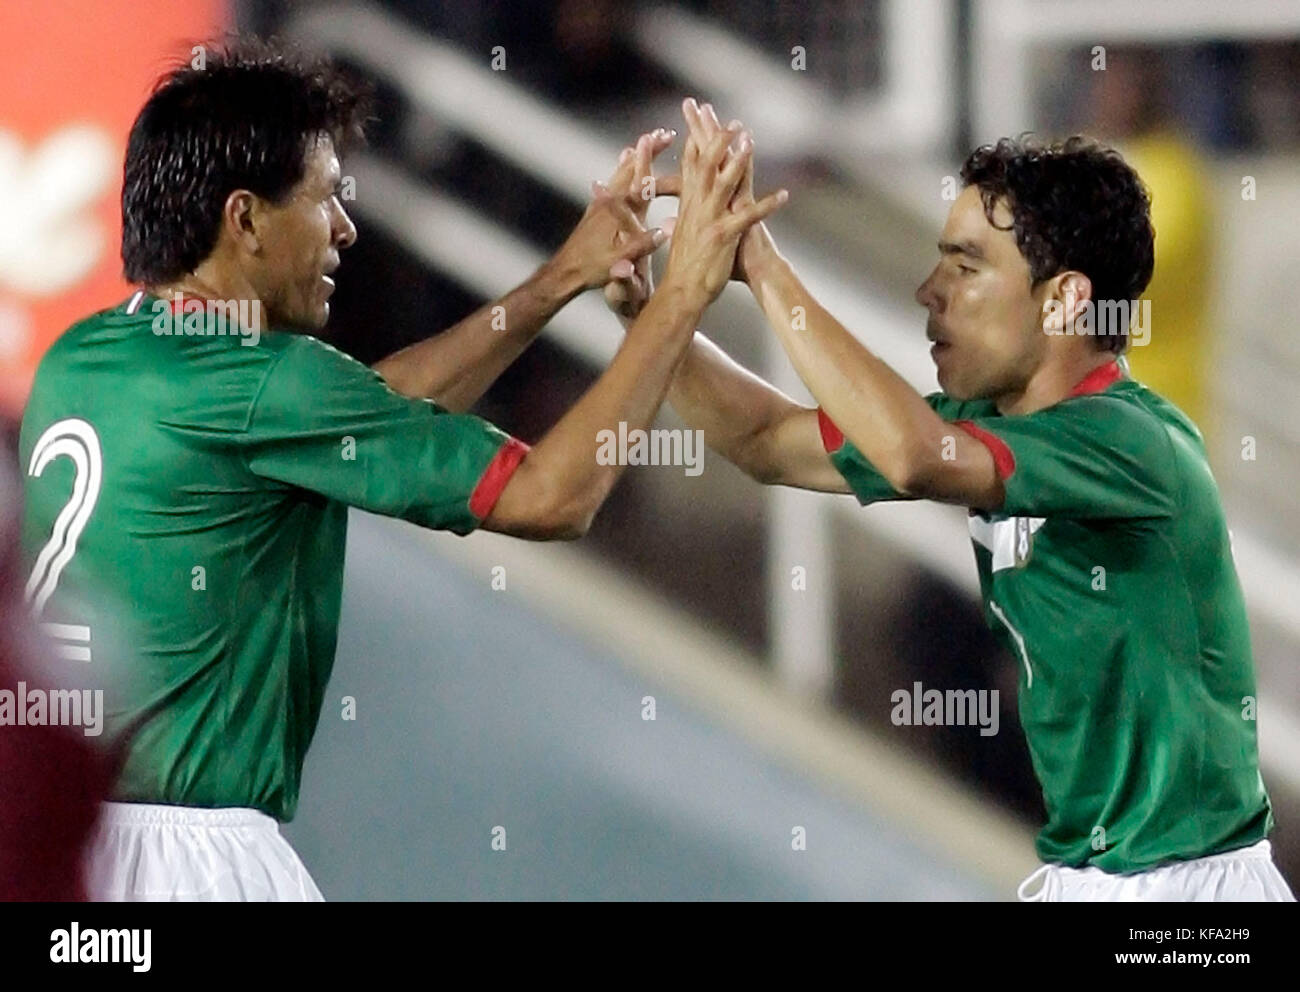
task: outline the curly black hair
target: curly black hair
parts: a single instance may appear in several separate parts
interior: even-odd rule
[[[1091,279],[1094,305],[1137,300],[1150,282],[1154,264],[1154,230],[1150,220],[1150,195],[1136,173],[1115,150],[1077,134],[1061,142],[1042,144],[1023,138],[1008,138],[975,149],[960,170],[965,186],[978,186],[986,217],[992,225],[996,204],[1004,199],[1012,215],[1011,230],[1036,284],[1063,271],[1076,270]],[[1128,334],[1098,334],[1094,339],[1099,349],[1122,352],[1128,343]]]
[[[339,153],[361,140],[371,100],[371,88],[346,77],[327,60],[308,57],[278,43],[254,38],[235,38],[221,45],[201,46],[200,56],[169,71],[159,81],[132,126],[127,145],[122,196],[122,255],[125,279],[135,284],[158,285],[193,271],[215,248],[224,203],[233,190],[246,189],[272,202],[280,202],[304,176],[307,149],[322,133],[330,135]]]

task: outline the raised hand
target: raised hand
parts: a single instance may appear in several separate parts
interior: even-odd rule
[[[720,293],[735,267],[737,246],[743,233],[780,207],[789,197],[784,189],[755,202],[750,194],[748,202],[732,203],[749,173],[752,190],[752,140],[735,121],[725,129],[718,126],[716,116],[707,104],[704,113],[694,99],[687,99],[682,105],[689,132],[682,158],[679,216],[675,225],[664,284],[701,293],[710,301]]]
[[[653,183],[644,183],[644,176],[649,174],[648,160],[672,142],[674,132],[661,129],[644,136],[638,144],[638,155],[648,156],[644,175],[640,171],[636,155],[625,152],[608,184],[592,183],[593,199],[569,237],[556,254],[554,262],[561,270],[573,273],[583,290],[602,286],[612,279],[630,275],[635,269],[635,264],[663,242],[666,233],[658,229],[646,231],[644,221],[648,202],[656,193]]]
[[[764,223],[759,222],[746,229],[737,248],[735,263],[731,276],[733,280],[748,282],[753,270],[764,261],[778,255],[775,243]],[[730,205],[733,211],[743,210],[755,202],[753,182],[753,156]],[[698,120],[705,134],[713,135],[723,130],[711,104],[706,103],[700,108]],[[728,125],[729,129],[741,128],[740,122],[734,120]]]
[[[677,195],[680,189],[680,176],[655,177],[652,168],[653,160],[671,144],[676,132],[661,129],[641,136],[633,147],[625,148],[619,160],[619,166],[609,184],[611,189],[626,189],[634,198],[633,212],[643,228],[650,201],[660,195]],[[624,259],[615,263],[611,270],[611,280],[605,284],[604,297],[609,308],[626,320],[634,319],[652,290],[650,255],[646,254],[634,260]],[[665,234],[671,234],[670,225],[664,224]]]

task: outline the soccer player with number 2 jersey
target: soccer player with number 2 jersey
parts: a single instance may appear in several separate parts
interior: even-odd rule
[[[522,286],[446,331],[367,368],[312,336],[326,324],[335,268],[357,233],[339,199],[342,176],[338,157],[364,117],[364,100],[330,67],[247,42],[168,75],[140,112],[128,140],[123,198],[123,257],[127,278],[140,287],[128,300],[75,324],[49,349],[38,370],[22,426],[20,452],[26,484],[23,544],[31,562],[26,598],[65,656],[88,662],[89,677],[108,687],[106,736],[115,742],[122,768],[88,859],[92,895],[110,900],[317,900],[321,894],[277,827],[295,814],[304,757],[316,727],[336,648],[348,506],[463,535],[480,527],[536,541],[583,535],[622,469],[594,458],[600,431],[649,425],[701,314],[726,283],[741,233],[784,203],[784,190],[738,208],[732,203],[751,155],[735,131],[688,143],[676,192],[682,204],[664,283],[599,381],[531,448],[466,411],[568,300],[599,285],[662,242],[664,231],[643,231],[650,160],[673,140],[663,129],[640,138],[555,256]]]

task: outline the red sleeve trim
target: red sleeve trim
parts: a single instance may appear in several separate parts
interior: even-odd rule
[[[480,521],[486,518],[492,510],[509,480],[518,466],[530,449],[529,445],[515,438],[511,437],[504,443],[480,478],[469,500],[469,509]]]
[[[844,435],[819,406],[818,411],[818,423],[822,441],[826,452],[832,454],[844,445]]]
[[[1014,473],[1016,466],[1014,454],[1008,446],[997,436],[967,420],[952,422],[986,446],[993,456],[996,470],[1001,480],[1005,481]]]

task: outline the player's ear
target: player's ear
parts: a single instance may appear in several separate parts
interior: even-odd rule
[[[265,215],[265,204],[260,197],[247,190],[236,190],[231,192],[224,203],[222,220],[223,226],[229,234],[243,248],[250,253],[256,253],[262,244],[264,234],[263,227],[267,219]]]
[[[1065,333],[1083,313],[1092,300],[1092,287],[1090,278],[1078,271],[1068,270],[1043,281],[1038,293],[1043,316],[1044,329],[1050,333],[1058,334]]]

